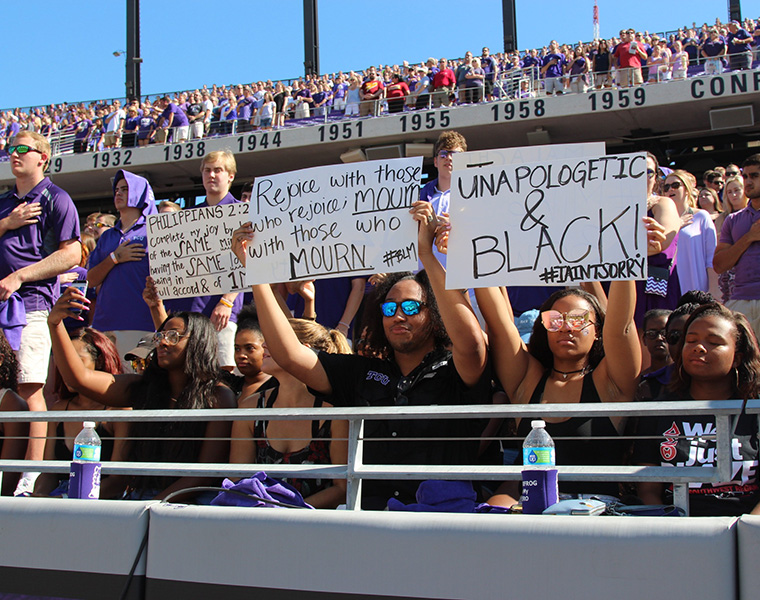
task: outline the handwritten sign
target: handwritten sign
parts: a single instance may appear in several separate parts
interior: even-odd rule
[[[538,163],[502,165],[455,170],[452,176],[451,203],[452,230],[448,247],[447,287],[451,289],[505,285],[570,285],[579,281],[644,279],[647,273],[646,260],[647,252],[646,233],[641,220],[646,214],[646,158],[644,154],[628,154],[616,156],[584,157],[551,160]]]
[[[374,273],[413,270],[417,267],[417,225],[408,213],[412,203],[418,200],[422,158],[411,158],[371,161],[360,164],[319,167],[259,178],[254,181],[249,215],[254,231],[254,239],[248,248],[246,284],[267,283],[335,277],[349,275],[368,276]]]
[[[599,156],[605,154],[605,142],[588,142],[586,143],[556,144],[506,148],[477,151],[471,151],[453,154],[453,170],[464,168],[543,162],[549,160]]]
[[[244,268],[230,250],[232,232],[247,220],[248,205],[244,202],[178,211],[149,216],[147,225],[150,272],[156,283],[159,295],[164,299],[190,297],[222,294],[245,289]]]

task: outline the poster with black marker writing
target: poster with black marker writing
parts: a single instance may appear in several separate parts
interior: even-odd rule
[[[582,156],[552,159],[539,162],[502,164],[453,170],[451,200],[451,230],[448,247],[447,288],[454,289],[508,285],[513,286],[542,285],[575,285],[583,281],[608,280],[641,280],[647,277],[647,240],[642,218],[646,216],[646,156],[642,153],[611,156]]]
[[[255,178],[248,213],[254,232],[254,238],[248,247],[246,281],[247,285],[349,276],[368,276],[375,273],[415,270],[418,264],[417,249],[417,225],[409,213],[412,203],[418,200],[423,158],[417,157],[319,167]]]

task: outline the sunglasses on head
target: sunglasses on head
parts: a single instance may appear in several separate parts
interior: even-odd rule
[[[671,183],[666,183],[662,185],[663,192],[668,192],[670,189],[677,190],[681,188],[682,184],[680,181],[676,181]]]
[[[7,147],[7,151],[9,155],[16,153],[19,155],[23,155],[32,152],[36,152],[42,154],[42,151],[30,146],[26,145],[12,145]]]
[[[419,314],[421,309],[425,304],[424,302],[416,300],[406,300],[399,302],[389,301],[382,303],[381,307],[382,313],[384,317],[392,317],[396,315],[399,305],[404,315],[409,316],[413,316]]]
[[[571,330],[576,331],[582,330],[593,324],[590,318],[590,311],[582,309],[575,309],[566,313],[562,313],[558,311],[554,310],[545,311],[541,313],[541,317],[542,323],[547,331],[555,332],[560,331],[565,323],[566,323]]]

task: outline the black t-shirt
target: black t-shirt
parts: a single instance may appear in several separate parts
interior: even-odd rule
[[[327,400],[335,406],[418,406],[472,404],[485,404],[490,402],[490,369],[486,369],[477,384],[471,388],[467,387],[457,372],[450,352],[440,349],[428,354],[417,368],[404,377],[395,362],[358,356],[320,353],[319,358],[332,387],[332,393]],[[416,439],[423,438],[479,437],[485,422],[479,419],[407,419],[403,420],[365,420],[364,464],[412,464],[433,465],[476,464],[478,440],[459,442]],[[368,499],[374,496],[380,503],[362,503],[366,507],[379,507],[391,496],[403,502],[414,502],[418,481],[392,481],[366,480],[363,485],[363,497]],[[387,440],[369,441],[373,438],[383,438]],[[399,441],[407,438],[416,438],[409,441]]]
[[[717,466],[715,436],[716,432],[715,419],[711,416],[659,416],[640,420],[636,436],[652,436],[659,439],[638,440],[634,448],[633,463],[638,464],[653,464],[662,466],[711,467]],[[758,423],[756,415],[741,414],[732,439],[732,476],[730,481],[718,483],[692,483],[689,487],[690,514],[696,516],[737,516],[751,511],[760,499],[757,475],[758,461]],[[671,502],[672,491],[669,487],[665,501]],[[664,396],[663,400],[678,400],[669,396]]]

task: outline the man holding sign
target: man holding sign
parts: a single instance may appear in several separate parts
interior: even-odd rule
[[[243,295],[236,293],[226,293],[228,294],[174,299],[165,301],[166,309],[170,312],[189,311],[202,313],[210,318],[218,334],[220,367],[231,371],[234,367],[234,339],[236,330],[237,315],[242,307]],[[201,164],[202,181],[206,192],[206,201],[194,208],[233,204],[239,202],[229,191],[237,173],[235,157],[230,151],[215,151],[206,155]]]
[[[372,317],[367,322],[365,356],[316,354],[299,342],[268,284],[253,285],[253,292],[268,351],[281,367],[308,385],[316,394],[328,396],[334,406],[389,406],[447,404],[476,404],[489,402],[491,376],[487,364],[488,353],[482,332],[465,296],[459,291],[444,289],[445,271],[433,254],[432,247],[437,224],[431,203],[417,201],[410,210],[418,225],[418,252],[427,271],[413,276],[409,273],[392,275],[378,288],[366,309]],[[474,464],[478,442],[408,441],[404,438],[477,437],[482,429],[476,420],[440,420],[368,421],[365,425],[365,462],[379,464]],[[383,508],[390,497],[404,502],[414,502],[417,483],[413,481],[366,481],[364,485],[363,508]],[[248,247],[254,239],[253,227],[248,223],[233,233],[232,248],[241,263],[246,260]],[[374,441],[370,438],[396,439],[392,442]]]

